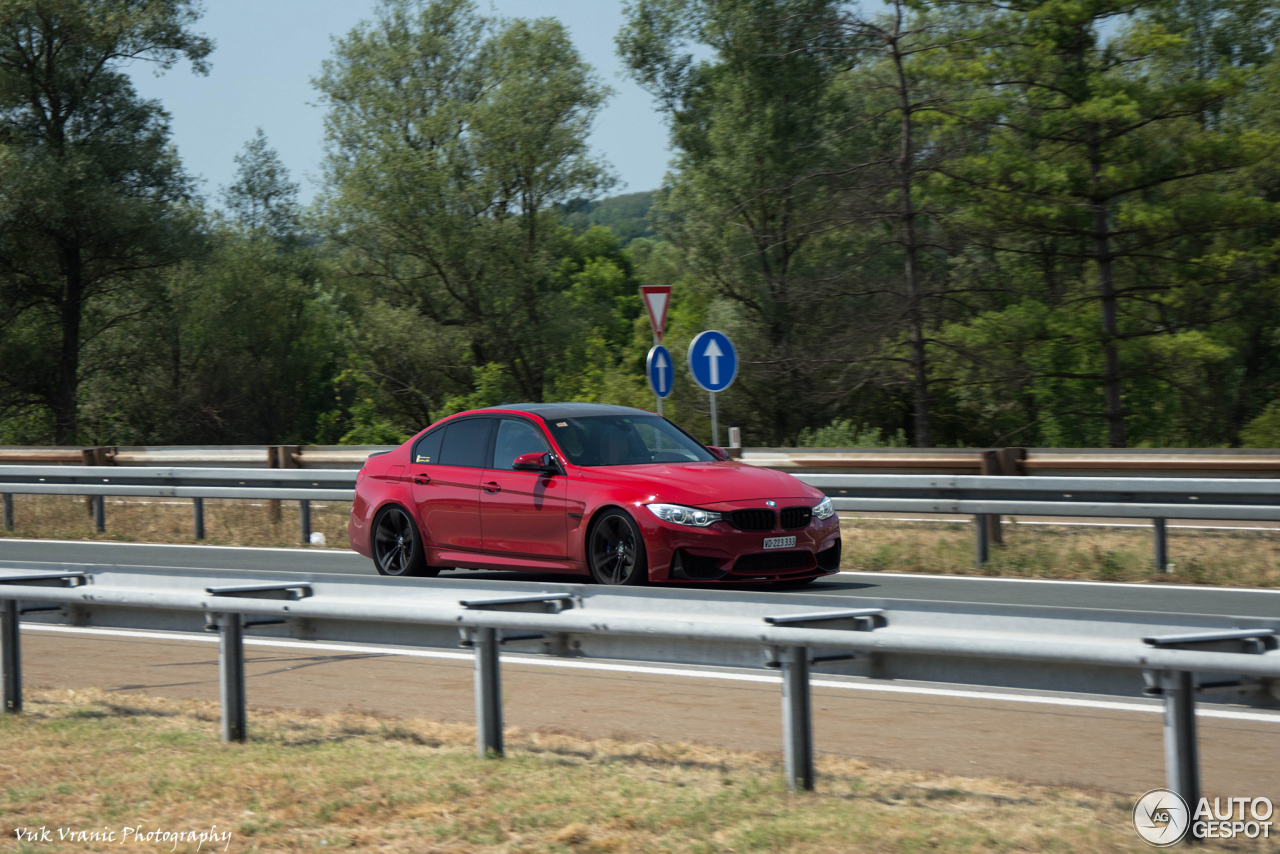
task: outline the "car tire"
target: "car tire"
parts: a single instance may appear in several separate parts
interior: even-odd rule
[[[592,578],[598,583],[616,586],[638,586],[648,583],[647,556],[641,532],[632,517],[621,509],[613,508],[603,511],[594,521],[587,539],[586,556]]]
[[[426,577],[438,575],[439,568],[429,566],[426,559],[424,542],[417,526],[408,511],[397,505],[390,505],[379,512],[373,524],[370,541],[375,567],[379,575],[397,577]]]

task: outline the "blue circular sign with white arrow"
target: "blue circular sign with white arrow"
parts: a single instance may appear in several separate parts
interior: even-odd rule
[[[646,368],[650,386],[658,397],[664,399],[670,395],[673,389],[673,375],[674,363],[669,351],[663,345],[656,345],[649,351],[646,362]]]
[[[710,392],[720,392],[730,386],[736,377],[738,362],[736,351],[729,338],[719,331],[704,331],[694,338],[688,347],[687,361],[694,380],[702,388]]]

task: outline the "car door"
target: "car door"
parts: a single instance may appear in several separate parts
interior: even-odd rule
[[[419,440],[411,453],[410,474],[413,484],[413,496],[427,541],[434,547],[478,551],[483,547],[480,511],[480,484],[488,462],[490,441],[495,418],[479,417],[452,421]]]
[[[480,499],[485,552],[519,556],[550,558],[567,558],[568,505],[566,476],[559,474],[512,470],[513,459],[523,454],[549,452],[550,447],[539,427],[529,420],[513,417],[498,420],[492,466],[484,472]]]

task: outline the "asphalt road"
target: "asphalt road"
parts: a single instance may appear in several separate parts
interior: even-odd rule
[[[778,595],[801,596],[813,593],[860,598],[888,598],[986,604],[1012,604],[1272,618],[1280,616],[1280,590],[1198,587],[1170,584],[1117,584],[969,577],[843,572],[801,590]],[[116,543],[97,541],[69,541],[0,539],[0,567],[41,568],[71,564],[102,564],[122,566],[212,570],[229,569],[277,573],[299,572],[374,575],[371,561],[352,552],[323,549],[280,549]],[[544,581],[581,582],[582,577],[476,571],[453,571],[449,576],[502,580],[521,578]]]

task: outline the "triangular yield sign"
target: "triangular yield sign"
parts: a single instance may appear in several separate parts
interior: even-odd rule
[[[640,288],[656,339],[660,343],[664,334],[672,287],[668,286],[644,285]]]

